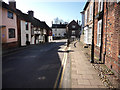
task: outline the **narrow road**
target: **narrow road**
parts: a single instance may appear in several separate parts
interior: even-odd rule
[[[6,56],[2,58],[2,87],[5,88],[53,88],[59,71],[61,65],[61,61],[63,57],[64,53],[64,52],[59,51],[64,48],[64,43],[65,45],[66,41],[57,41],[50,44],[38,45],[33,45],[33,46],[26,49],[22,50],[10,55]]]

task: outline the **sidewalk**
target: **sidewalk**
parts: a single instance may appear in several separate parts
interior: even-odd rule
[[[71,88],[106,88],[100,79],[98,75],[97,71],[95,71],[95,70],[90,62],[85,55],[83,51],[83,48],[80,44],[82,43],[78,42],[77,42],[76,46],[77,46],[75,49],[74,44],[70,44],[70,50],[73,52],[70,52],[71,64]]]

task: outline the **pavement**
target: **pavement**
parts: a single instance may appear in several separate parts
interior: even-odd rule
[[[81,42],[77,41],[76,46],[75,48],[74,45],[75,42],[74,41],[71,45],[70,43],[70,48],[69,48],[71,52],[70,51],[71,65],[71,87],[67,87],[70,88],[106,88],[100,79],[98,75],[98,72],[95,70],[90,62],[90,60],[87,60],[89,59],[85,56],[84,51],[84,49],[81,44]]]

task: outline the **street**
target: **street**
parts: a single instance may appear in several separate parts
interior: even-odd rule
[[[65,47],[66,40],[58,40],[60,41],[55,41],[51,43],[47,43],[43,45],[34,45],[29,47],[25,49],[14,53],[7,56],[4,56],[2,59],[2,87],[5,88],[53,88],[59,71],[61,65],[61,61],[63,58],[64,52],[60,51]]]

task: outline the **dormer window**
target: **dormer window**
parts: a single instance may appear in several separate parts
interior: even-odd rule
[[[9,11],[8,10],[7,16],[8,14],[8,18],[13,19],[13,13]]]
[[[75,28],[75,25],[72,25],[72,28]]]
[[[99,0],[98,5],[98,13],[102,11],[103,9],[103,0]]]

